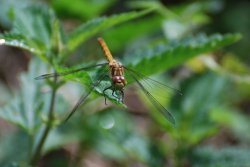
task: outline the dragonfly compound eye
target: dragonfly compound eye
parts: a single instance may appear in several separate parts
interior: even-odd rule
[[[113,83],[117,85],[118,84],[123,84],[121,85],[125,86],[125,80],[124,76],[114,76],[112,77]]]

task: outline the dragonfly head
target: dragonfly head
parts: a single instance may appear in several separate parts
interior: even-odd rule
[[[124,88],[126,84],[126,80],[125,80],[124,76],[112,76],[113,86],[114,84],[115,89],[116,89],[120,90]]]
[[[117,61],[113,60],[115,61],[110,62],[109,64],[111,72],[111,76],[113,84],[115,88],[115,89],[119,89],[119,90],[123,89],[123,88],[126,84],[126,80],[124,76],[124,69],[122,64]]]

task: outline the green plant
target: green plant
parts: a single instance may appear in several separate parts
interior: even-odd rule
[[[88,90],[94,81],[93,73],[98,76],[98,70],[94,70],[90,72],[86,71],[66,76],[63,80],[56,78],[42,82],[32,80],[37,76],[44,73],[69,70],[95,63],[91,62],[67,68],[66,63],[70,56],[81,44],[90,42],[89,40],[100,34],[107,29],[121,23],[144,16],[154,10],[148,9],[140,11],[135,11],[103,17],[98,17],[79,26],[69,33],[65,33],[61,24],[51,8],[40,6],[27,6],[25,11],[15,16],[12,29],[8,32],[0,35],[2,45],[12,46],[27,50],[37,57],[32,59],[28,73],[21,76],[21,88],[15,96],[14,100],[0,110],[0,116],[7,121],[12,123],[21,128],[23,130],[17,136],[25,136],[23,147],[25,151],[24,157],[1,156],[6,160],[1,161],[0,165],[8,165],[9,161],[16,161],[19,166],[24,162],[32,166],[37,164],[42,154],[82,137],[83,131],[91,131],[94,126],[86,125],[80,130],[79,127],[69,132],[72,136],[65,137],[58,126],[66,113],[69,109],[68,104],[64,98],[55,94],[58,90],[65,82],[65,80],[78,81]],[[210,36],[202,35],[193,36],[186,38],[167,41],[162,37],[154,41],[150,41],[143,47],[124,55],[124,62],[127,66],[148,76],[161,72],[183,63],[193,57],[197,56],[202,53],[211,51],[226,46],[235,42],[240,38],[240,34],[232,34],[222,35],[219,34]],[[101,130],[98,134],[104,138],[108,136],[108,140],[103,142],[115,141],[114,150],[118,150],[118,155],[107,152],[103,153],[111,157],[122,158],[125,153],[131,157],[144,163],[150,163],[150,152],[137,150],[136,153],[133,147],[137,146],[143,149],[155,146],[145,138],[140,141],[138,136],[129,132],[132,128],[128,127],[127,131],[120,133],[124,136],[128,133],[133,134],[127,144],[120,146],[123,141],[122,137],[118,135],[114,137],[110,132]],[[41,94],[41,90],[46,83],[50,89],[50,94]],[[93,100],[102,95],[100,92],[101,87],[97,87]],[[101,149],[103,145],[100,141],[95,141],[101,145],[96,149]],[[198,140],[192,139],[191,143],[196,143]],[[54,136],[54,140],[59,139],[56,143],[50,136]],[[110,94],[108,98],[115,102]],[[124,32],[120,29],[120,35]],[[121,128],[117,130],[124,130],[124,127]],[[25,142],[30,141],[28,146]],[[166,123],[164,119],[160,121]],[[15,136],[11,139],[19,138]],[[173,135],[177,132],[172,131]],[[134,144],[139,142],[141,145]],[[112,44],[112,41],[107,42]],[[103,137],[104,133],[107,136]],[[80,137],[78,136],[80,131]]]

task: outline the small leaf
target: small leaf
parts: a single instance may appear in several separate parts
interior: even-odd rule
[[[72,32],[69,34],[68,45],[67,43],[69,50],[71,50],[71,51],[78,47],[80,44],[99,32],[100,32],[108,28],[118,24],[121,23],[125,22],[129,20],[137,18],[146,14],[152,11],[153,10],[143,10],[145,11],[135,12],[136,11],[126,13],[118,14],[107,17],[102,17],[96,18],[87,22],[88,23],[83,24],[77,28]]]

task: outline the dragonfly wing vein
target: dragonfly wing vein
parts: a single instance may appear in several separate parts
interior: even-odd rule
[[[80,105],[84,102],[94,89],[94,88],[94,87],[90,89],[92,90],[89,90],[87,94],[82,95],[80,99],[78,101],[74,107],[71,111],[70,113],[66,118],[64,122],[67,122],[72,115],[73,115]]]
[[[83,103],[84,103],[87,98],[95,88],[95,87],[99,85],[102,80],[106,77],[107,70],[105,68],[105,70],[100,76],[95,84],[93,84],[92,88],[89,90],[87,94],[82,95],[80,99],[78,101],[74,107],[71,111],[70,113],[66,118],[64,122],[67,122],[69,118],[73,115],[79,106]]]
[[[92,69],[96,67],[102,66],[101,67],[108,64],[109,63],[103,63],[101,64],[97,64],[86,67],[81,68],[69,71],[58,73],[53,73],[41,75],[35,78],[35,80],[39,80],[53,77],[63,76],[78,72],[87,70]]]
[[[168,85],[162,83],[149,77],[145,76],[145,75],[138,72],[132,69],[125,67],[123,67],[127,70],[131,72],[129,73],[132,73],[137,76],[143,80],[145,80],[145,79],[150,81],[154,83],[170,89],[174,91],[176,93],[180,95],[182,95],[181,91],[175,88]]]
[[[129,72],[132,77],[136,82],[138,85],[142,90],[146,96],[150,101],[156,108],[159,112],[160,112],[173,124],[175,124],[175,120],[171,113],[156,100],[146,89],[142,84],[130,70]]]

